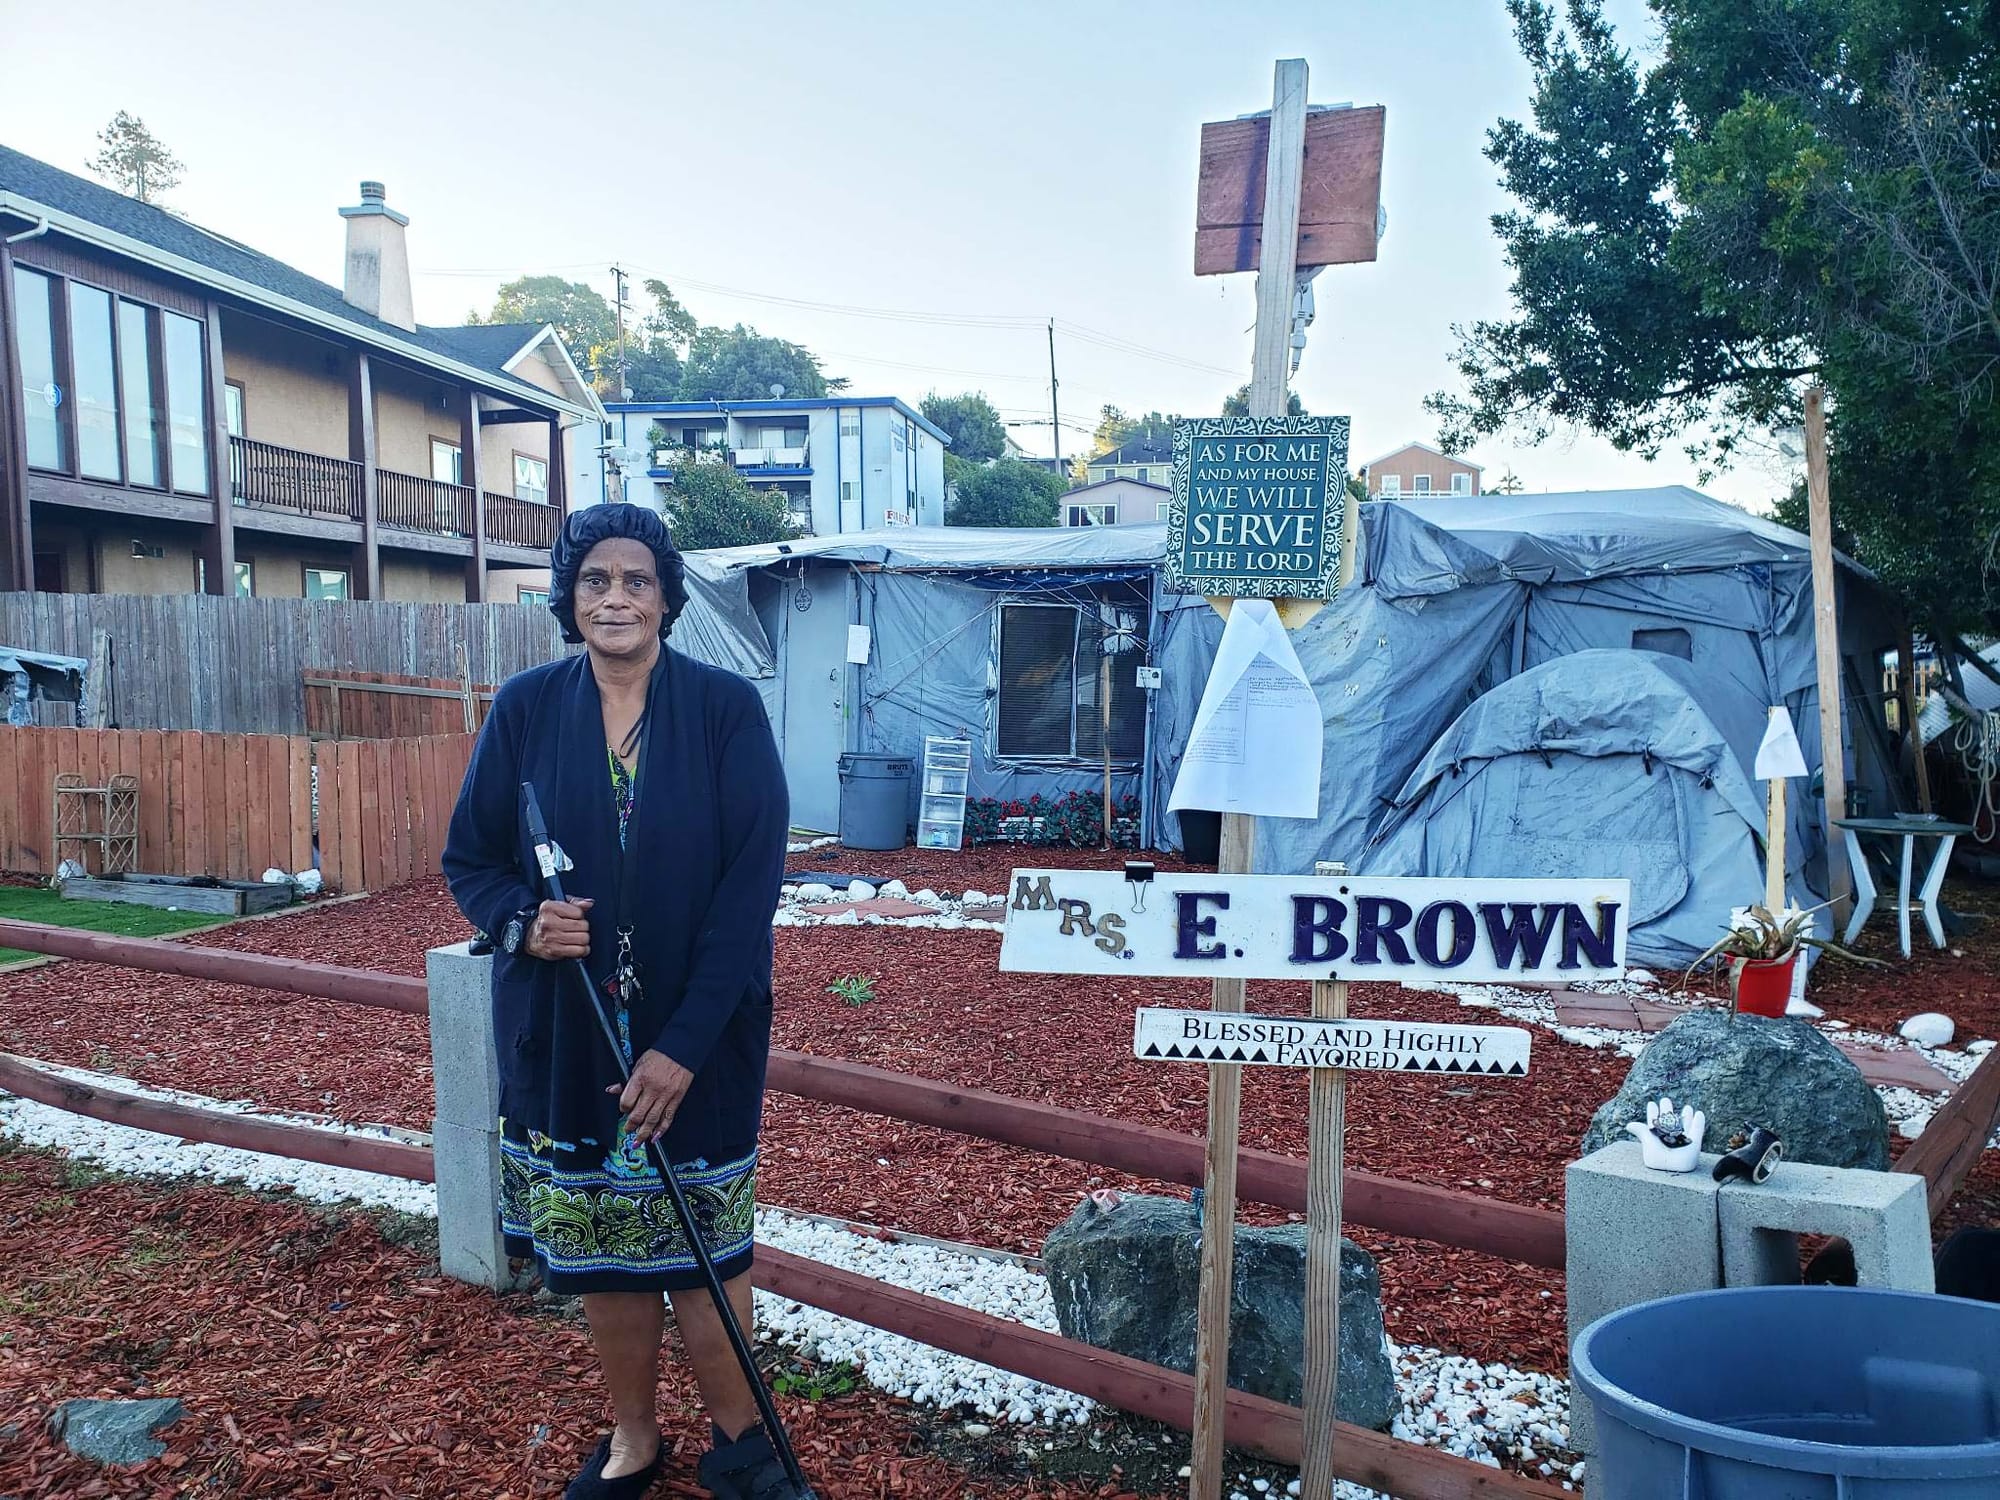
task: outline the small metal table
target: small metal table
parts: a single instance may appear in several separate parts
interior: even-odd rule
[[[1835,825],[1843,831],[1856,894],[1855,906],[1842,940],[1851,945],[1875,908],[1878,891],[1861,841],[1865,835],[1900,841],[1897,912],[1900,953],[1907,959],[1911,953],[1910,911],[1914,851],[1917,839],[1929,837],[1939,841],[1926,871],[1917,899],[1934,946],[1945,947],[1945,936],[1937,902],[1956,837],[1973,833],[1971,826],[1914,816],[1838,819]]]

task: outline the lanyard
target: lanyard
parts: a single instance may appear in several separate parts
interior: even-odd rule
[[[610,985],[613,998],[628,1010],[642,988],[631,942],[634,928],[635,881],[627,879],[628,842],[637,824],[641,786],[657,696],[665,675],[667,648],[663,642],[647,686],[646,700],[638,725],[638,742],[631,774],[631,810],[615,840],[613,909],[616,919],[617,950]],[[607,743],[607,754],[615,755]],[[614,823],[619,816],[614,806]]]

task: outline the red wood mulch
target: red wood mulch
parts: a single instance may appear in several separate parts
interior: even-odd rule
[[[500,1297],[444,1279],[414,1251],[387,1242],[367,1217],[330,1214],[190,1183],[167,1188],[111,1182],[74,1187],[54,1156],[0,1152],[0,1412],[10,1424],[0,1442],[0,1492],[26,1500],[201,1496],[520,1500],[558,1495],[605,1426],[593,1356],[580,1323],[548,1315],[528,1297]],[[925,1450],[916,1411],[866,1387],[833,1400],[780,1402],[801,1457],[825,1500],[984,1498],[1075,1500],[1122,1491],[976,1481]],[[145,1465],[108,1470],[72,1456],[44,1430],[49,1412],[69,1398],[177,1396],[188,1414],[160,1434],[169,1452]],[[662,1379],[661,1413],[673,1452],[658,1497],[704,1496],[692,1473],[708,1434],[689,1377],[672,1366]]]
[[[1205,1126],[1205,1076],[1199,1067],[1140,1063],[1130,1056],[1129,1013],[1138,1004],[1203,1004],[1199,982],[1098,980],[996,973],[997,934],[861,927],[778,932],[778,1044],[1201,1134]],[[432,1108],[427,1028],[420,1017],[72,962],[0,980],[0,1048],[220,1097],[256,1099],[262,1106],[424,1128]],[[1178,1192],[1070,1162],[774,1094],[766,1110],[766,1201],[997,1247],[1031,1251],[1091,1186]],[[1624,1058],[1543,1039],[1528,1080],[1415,1079],[1357,1074],[1349,1091],[1348,1162],[1372,1171],[1559,1209],[1562,1171],[1595,1106],[1623,1080]],[[1392,1336],[1542,1368],[1562,1367],[1561,1277],[1480,1255],[1355,1231],[1381,1257]],[[426,947],[463,936],[463,924],[434,880],[305,915],[207,934],[203,943],[417,973]],[[1305,1080],[1283,1069],[1247,1072],[1242,1136],[1247,1145],[1303,1154]],[[1453,1001],[1388,986],[1355,986],[1355,1013],[1462,1020]],[[826,993],[832,980],[853,973],[876,978],[876,1000],[852,1007]],[[1299,1005],[1284,985],[1252,985],[1253,1007]],[[1266,1223],[1284,1215],[1250,1206],[1244,1217]]]
[[[1917,1013],[1936,1010],[1951,1017],[1956,1027],[1955,1048],[1980,1038],[2000,1039],[2000,889],[1988,884],[1953,880],[1946,884],[1942,902],[1950,909],[1974,919],[1968,929],[1949,937],[1945,950],[1933,947],[1920,919],[1913,916],[1912,953],[1907,961],[1897,952],[1893,886],[1887,891],[1855,945],[1858,952],[1886,961],[1887,968],[1863,967],[1832,958],[1815,965],[1808,996],[1832,1017],[1862,1028],[1894,1034],[1900,1023]]]
[[[913,847],[892,851],[851,850],[837,844],[790,855],[786,864],[789,878],[810,880],[823,871],[904,881],[911,891],[928,888],[951,897],[971,888],[994,895],[1006,889],[1014,868],[1119,869],[1127,859],[1152,860],[1163,873],[1208,867],[1192,867],[1178,856],[1127,850],[1072,849],[1003,843],[971,846],[961,851],[924,850]]]

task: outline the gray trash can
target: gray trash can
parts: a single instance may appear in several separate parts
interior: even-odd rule
[[[900,849],[906,846],[912,782],[915,774],[915,759],[902,755],[851,752],[843,754],[838,761],[841,786],[838,833],[843,847],[876,850]]]
[[[1608,1500],[1960,1500],[2000,1495],[2000,1305],[1918,1293],[1814,1286],[1745,1288],[1697,1293],[1634,1305],[1599,1319],[1582,1332],[1571,1355],[1572,1381],[1594,1406],[1599,1451],[1587,1480],[1590,1495]]]

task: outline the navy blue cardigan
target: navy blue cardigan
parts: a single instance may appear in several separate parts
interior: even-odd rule
[[[667,650],[641,762],[624,864],[643,994],[630,1019],[633,1048],[658,1050],[696,1075],[665,1141],[675,1161],[723,1160],[748,1150],[758,1133],[771,1018],[772,919],[784,870],[790,812],[782,764],[759,695],[748,681]],[[498,939],[512,915],[539,899],[518,789],[533,782],[552,837],[575,864],[563,877],[567,895],[593,898],[591,970],[600,980],[610,973],[616,946],[619,846],[598,688],[586,654],[521,672],[501,686],[479,739],[448,832],[442,865],[456,903],[474,926]],[[616,1139],[615,1070],[607,1047],[572,984],[559,985],[558,965],[496,950],[493,968],[493,1015],[503,1116],[591,1159]]]

